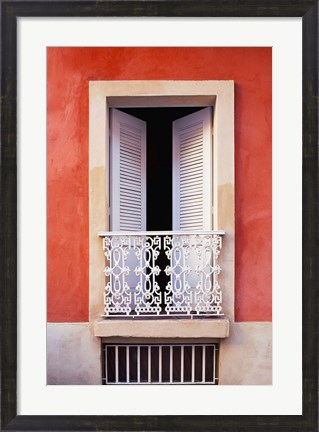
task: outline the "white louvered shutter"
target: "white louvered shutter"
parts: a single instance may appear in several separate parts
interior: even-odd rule
[[[142,231],[146,230],[146,122],[115,109],[111,109],[111,144],[110,165],[111,175],[110,196],[111,200],[110,219],[110,227],[112,231]]]
[[[173,230],[212,230],[212,193],[213,189],[212,184],[212,109],[209,107],[179,119],[173,122]]]

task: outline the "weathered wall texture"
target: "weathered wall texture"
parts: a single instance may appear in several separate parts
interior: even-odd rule
[[[268,385],[272,384],[272,324],[264,322],[252,323],[233,323],[230,327],[230,334],[229,338],[224,339],[220,345],[220,384],[225,385],[248,385],[252,384],[257,385]]]
[[[100,339],[93,336],[93,327],[87,323],[47,323],[47,384],[65,385],[94,384],[94,385],[101,384],[101,358]]]
[[[86,322],[89,316],[89,265],[88,158],[88,82],[92,80],[235,80],[235,226],[236,236],[235,275],[235,308],[237,321],[271,321],[271,69],[271,48],[48,48],[48,208],[48,322]]]

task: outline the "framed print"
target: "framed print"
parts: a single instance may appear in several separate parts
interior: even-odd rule
[[[2,1],[1,216],[1,286],[2,294],[1,327],[1,426],[3,430],[244,430],[317,430],[317,316],[316,308],[318,216],[318,137],[317,2],[249,4],[194,2],[37,2]]]

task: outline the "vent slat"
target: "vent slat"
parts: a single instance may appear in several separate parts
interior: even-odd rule
[[[131,125],[127,125],[127,127],[123,127],[123,124],[120,124],[120,138],[125,139],[134,140],[137,142],[139,142],[141,138],[142,135],[140,129],[136,131],[136,133],[133,131],[134,127]]]
[[[125,144],[128,144],[130,148],[131,147],[136,147],[137,149],[139,148],[139,144],[141,137],[137,137],[128,133],[123,133],[122,129],[120,132],[120,141]]]
[[[183,178],[190,178],[193,174],[197,174],[201,172],[202,174],[202,165],[200,164],[201,165],[192,166],[192,165],[187,169],[181,168],[180,173],[180,177],[181,181]]]
[[[201,130],[202,128],[202,122],[200,121],[195,123],[191,122],[188,124],[182,127],[181,127],[180,131],[182,136],[188,135],[189,133],[193,133],[194,130]]]
[[[190,137],[189,140],[188,140],[184,142],[179,141],[180,148],[180,152],[184,155],[194,151],[199,151],[202,147],[203,141],[203,137],[201,136],[197,136],[195,137]]]
[[[141,187],[141,186],[140,182],[134,182],[136,183],[131,182],[129,178],[125,178],[121,177],[120,180],[121,184],[120,185],[120,190],[125,187],[129,189],[140,191]]]
[[[193,173],[197,171],[197,172],[202,170],[202,164],[196,164],[187,169],[183,168],[180,169],[180,173],[181,175],[185,174],[189,176],[193,175],[191,174]]]
[[[132,171],[125,173],[123,173],[122,169],[120,172],[120,180],[124,180],[134,179],[132,180],[140,185],[141,183],[140,174],[133,169],[130,170]]]
[[[184,144],[180,143],[180,150],[181,154],[185,155],[189,153],[197,152],[201,151],[203,142],[203,138],[201,136],[200,138],[193,140],[188,140],[190,141],[186,144]]]
[[[128,141],[125,141],[121,140],[120,142],[121,146],[120,151],[123,155],[131,155],[135,158],[136,158],[137,160],[141,153],[141,149],[140,146],[135,145]]]

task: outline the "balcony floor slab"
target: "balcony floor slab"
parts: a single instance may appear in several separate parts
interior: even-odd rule
[[[229,320],[226,318],[184,319],[179,318],[163,319],[117,319],[105,318],[107,319],[99,319],[94,322],[94,332],[95,336],[105,338],[109,337],[130,338],[166,338],[170,339],[183,338],[205,339],[216,338],[227,338],[229,335]]]

